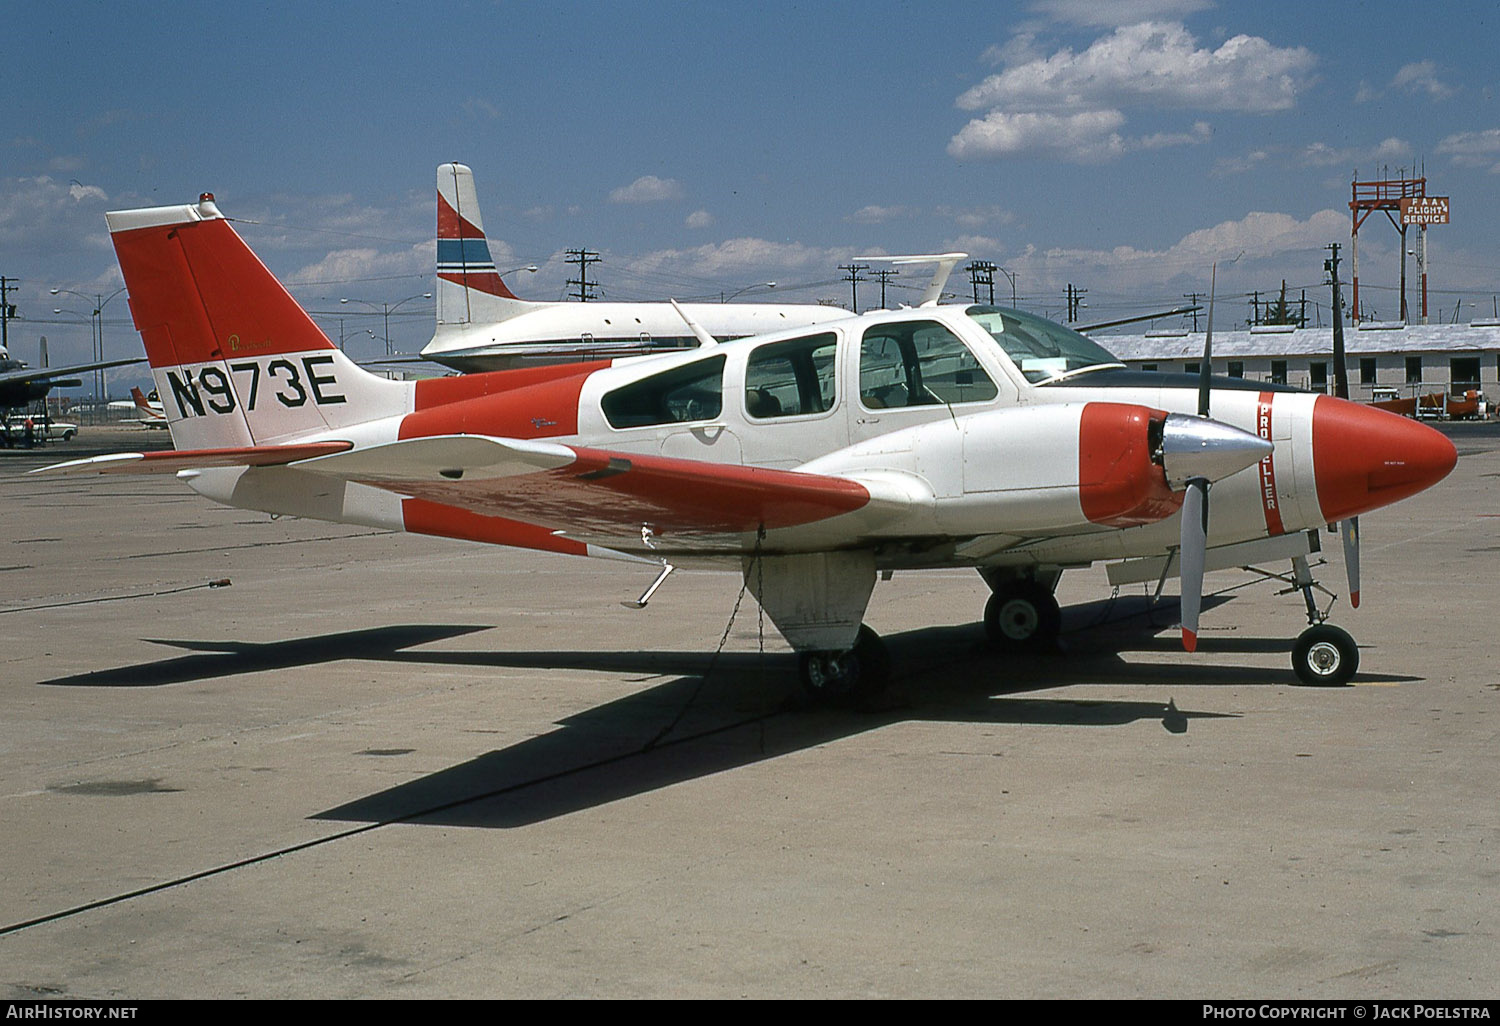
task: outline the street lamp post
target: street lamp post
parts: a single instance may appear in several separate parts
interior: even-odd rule
[[[1012,292],[1012,308],[1016,308],[1016,275],[1003,267],[995,264],[995,268],[1005,275],[1011,284]]]
[[[721,291],[721,303],[727,303],[740,295],[755,289],[760,288],[774,289],[777,285],[777,282],[771,281],[752,284],[727,295],[727,298]]]
[[[384,336],[388,356],[394,355],[389,330],[389,317],[391,313],[407,302],[417,299],[432,299],[432,293],[424,293],[410,296],[394,303],[383,302],[379,303],[359,299],[341,298],[340,303],[345,304],[354,302],[369,306],[373,309],[379,309],[383,311],[384,325]]]
[[[113,299],[126,291],[126,287],[122,286],[108,295],[96,294],[92,296],[71,290],[55,288],[49,290],[51,295],[67,294],[92,302],[93,307],[91,315],[91,339],[93,351],[93,361],[104,362],[102,331],[102,320],[104,307]],[[99,368],[94,371],[94,392],[96,401],[107,397],[105,369]]]

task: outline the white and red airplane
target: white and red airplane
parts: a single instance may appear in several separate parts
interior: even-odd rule
[[[1270,385],[1128,371],[1083,335],[1027,313],[987,306],[933,306],[879,313],[657,357],[533,368],[408,382],[379,379],[346,359],[251,252],[206,193],[197,204],[109,213],[107,220],[178,451],[98,457],[46,468],[54,473],[173,472],[199,493],[231,506],[577,555],[651,560],[661,571],[641,605],[677,562],[733,566],[801,659],[802,680],[814,692],[868,694],[884,685],[888,665],[882,641],[861,623],[878,575],[915,568],[976,568],[993,590],[984,623],[996,645],[1024,649],[1053,644],[1061,619],[1053,591],[1062,570],[1105,561],[1112,583],[1182,577],[1183,644],[1194,649],[1204,570],[1291,559],[1313,623],[1293,651],[1296,672],[1308,682],[1343,683],[1357,667],[1358,648],[1314,606],[1308,559],[1321,529],[1431,487],[1456,465],[1455,447],[1434,429],[1363,405]],[[1351,589],[1358,593],[1356,548],[1350,552]]]
[[[158,398],[158,394],[154,389],[149,397],[141,391],[139,387],[132,387],[131,392],[133,408],[139,413],[139,423],[149,428],[167,428],[167,421],[163,405]]]
[[[848,317],[847,310],[813,304],[715,303],[682,304],[681,311],[664,302],[541,302],[521,300],[507,287],[494,263],[484,231],[472,170],[461,163],[444,163],[437,168],[437,245],[436,330],[420,356],[464,372],[495,370],[588,359],[601,359],[697,347],[698,339],[685,327],[684,314],[719,342]]]

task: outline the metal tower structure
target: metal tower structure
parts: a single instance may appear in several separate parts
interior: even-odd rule
[[[1418,261],[1421,278],[1423,324],[1428,321],[1428,301],[1427,284],[1429,267],[1426,232],[1428,224],[1448,224],[1449,198],[1426,195],[1426,177],[1408,178],[1403,171],[1395,178],[1365,181],[1353,180],[1350,207],[1351,215],[1351,262],[1352,282],[1351,321],[1357,323],[1361,320],[1358,235],[1360,227],[1372,213],[1382,210],[1400,235],[1400,320],[1410,321],[1406,294],[1406,228],[1414,224],[1419,227]]]

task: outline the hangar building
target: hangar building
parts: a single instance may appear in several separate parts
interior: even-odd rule
[[[1457,325],[1406,325],[1399,322],[1369,322],[1345,328],[1345,341],[1352,399],[1371,400],[1375,386],[1395,389],[1402,398],[1440,392],[1456,396],[1474,388],[1492,397],[1500,397],[1500,320],[1485,319]],[[1332,390],[1332,329],[1263,325],[1247,329],[1214,331],[1212,360],[1213,374],[1282,383],[1314,390]],[[1132,369],[1199,373],[1204,334],[1178,329],[1151,331],[1141,335],[1101,334],[1094,338]]]

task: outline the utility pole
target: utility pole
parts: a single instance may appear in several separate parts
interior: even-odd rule
[[[1183,294],[1183,298],[1189,299],[1190,303],[1193,308],[1192,313],[1193,325],[1192,330],[1196,333],[1198,329],[1198,309],[1201,293],[1192,292],[1194,293]]]
[[[857,314],[859,312],[857,296],[857,286],[859,282],[866,280],[860,274],[869,269],[869,265],[856,263],[848,265],[838,265],[838,269],[849,272],[844,280],[851,282],[851,295],[853,312]]]
[[[580,267],[578,279],[567,279],[566,284],[578,286],[578,291],[572,295],[581,302],[586,302],[595,298],[593,292],[598,283],[588,281],[588,265],[602,262],[598,252],[585,249],[568,249],[566,253],[566,263],[576,264]]]
[[[986,286],[988,290],[988,301],[989,305],[994,305],[994,286],[993,275],[998,266],[988,261],[973,261],[967,268],[971,278],[973,300],[976,304],[980,302],[979,293],[980,286]]]
[[[899,270],[892,269],[879,269],[872,271],[872,274],[878,278],[880,282],[880,305],[881,309],[886,309],[886,289],[889,279],[899,275]]]
[[[18,288],[6,276],[0,276],[0,349],[4,349],[8,354],[8,320],[15,316],[15,307],[9,303],[9,294]]]
[[[1067,286],[1067,307],[1068,311],[1067,318],[1070,323],[1077,321],[1080,308],[1084,305],[1082,299],[1088,290],[1078,288],[1070,283]]]
[[[1339,256],[1339,244],[1333,243],[1327,247],[1332,255],[1325,262],[1325,269],[1330,275],[1332,290],[1332,314],[1335,385],[1335,397],[1349,399],[1349,386],[1346,367],[1341,292],[1338,272]]]

